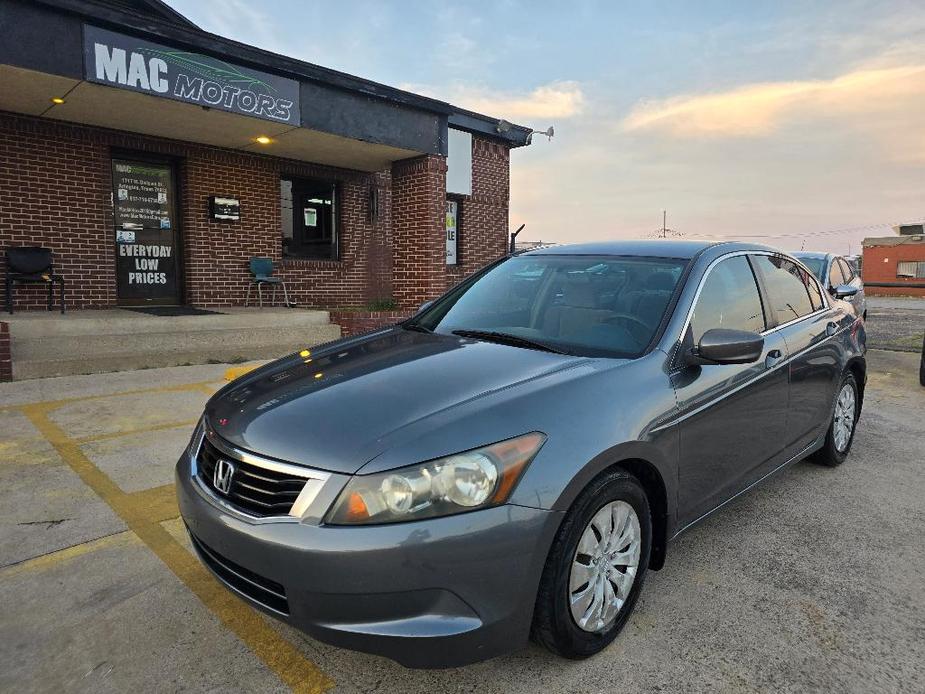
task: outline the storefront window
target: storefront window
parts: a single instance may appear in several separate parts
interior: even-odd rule
[[[338,254],[337,243],[336,183],[314,179],[282,178],[280,188],[283,252],[284,257],[319,259],[336,259]]]

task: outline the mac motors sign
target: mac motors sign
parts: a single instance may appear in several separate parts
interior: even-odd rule
[[[299,97],[299,82],[243,67],[208,56],[165,46],[91,26],[84,26],[84,56],[85,78],[89,81],[295,126],[300,126]]]

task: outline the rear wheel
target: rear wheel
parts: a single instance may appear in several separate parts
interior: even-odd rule
[[[624,626],[634,606],[642,586],[650,556],[652,529],[650,510],[644,489],[634,477],[623,471],[614,471],[598,477],[582,493],[570,509],[559,530],[544,569],[538,594],[532,631],[533,638],[550,650],[564,657],[578,659],[593,655],[610,644]]]
[[[852,444],[859,412],[859,393],[856,380],[851,372],[846,372],[843,376],[837,393],[831,421],[823,447],[816,453],[815,458],[818,462],[831,467],[838,466],[846,459]]]

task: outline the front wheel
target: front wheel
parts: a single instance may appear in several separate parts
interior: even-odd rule
[[[815,455],[815,459],[822,464],[832,467],[838,466],[846,459],[851,447],[859,414],[859,392],[856,380],[851,372],[846,372],[843,376],[837,393],[831,421],[823,446]]]
[[[652,528],[649,504],[644,489],[636,478],[623,471],[614,471],[598,477],[583,491],[565,517],[551,549],[540,583],[532,631],[533,638],[551,651],[567,658],[580,659],[593,655],[609,645],[622,629],[632,611],[642,586],[650,557]]]

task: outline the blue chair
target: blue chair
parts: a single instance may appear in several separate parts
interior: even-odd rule
[[[252,257],[249,263],[250,271],[252,275],[251,283],[249,284],[245,303],[245,307],[249,306],[249,301],[253,285],[257,285],[259,306],[262,308],[262,286],[266,284],[272,286],[273,290],[271,298],[271,306],[275,304],[276,291],[276,287],[281,285],[284,295],[285,305],[291,308],[292,306],[288,298],[288,294],[284,280],[279,277],[273,276],[273,264],[271,259],[266,257]]]

